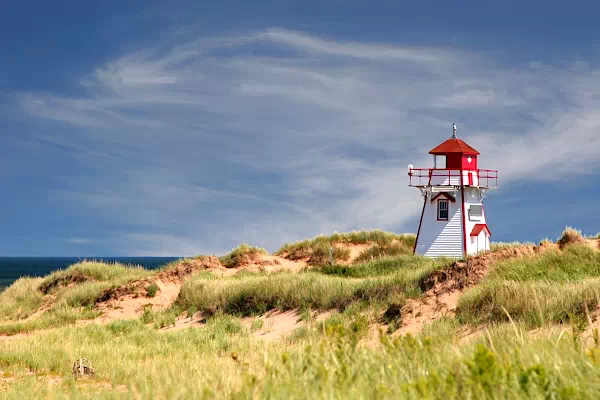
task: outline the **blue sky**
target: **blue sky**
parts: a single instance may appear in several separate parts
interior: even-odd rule
[[[486,212],[494,241],[555,239],[567,224],[591,234],[600,231],[600,215],[597,209],[600,157],[600,30],[596,20],[600,7],[592,2],[403,2],[305,1],[209,2],[171,1],[40,2],[24,1],[2,8],[0,44],[0,255],[71,256],[222,254],[242,241],[274,250],[284,242],[351,229],[378,228],[399,232],[416,231],[421,200],[417,189],[407,187],[406,165],[429,167],[428,151],[451,135],[452,122],[457,122],[459,136],[481,152],[480,167],[498,169],[500,188],[486,197]]]

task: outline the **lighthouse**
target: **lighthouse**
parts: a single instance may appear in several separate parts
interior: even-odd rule
[[[423,204],[414,253],[430,257],[441,257],[462,258],[490,249],[491,232],[486,222],[483,200],[488,190],[497,187],[498,174],[496,170],[478,169],[479,152],[457,137],[457,125],[453,124],[453,136],[428,152],[433,156],[433,168],[414,168],[410,164],[408,173],[411,187],[419,188],[423,198]]]

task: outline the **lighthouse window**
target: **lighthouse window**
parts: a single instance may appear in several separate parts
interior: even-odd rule
[[[480,204],[472,204],[469,208],[469,220],[471,220],[478,221],[482,219],[483,213],[483,206]]]
[[[448,221],[448,200],[446,199],[439,199],[437,205],[437,219],[440,221]]]

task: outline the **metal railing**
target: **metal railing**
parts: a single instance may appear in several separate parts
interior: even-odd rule
[[[480,169],[475,170],[420,168],[411,168],[408,173],[410,181],[409,186],[417,187],[422,186],[436,185],[441,186],[461,186],[461,176],[463,176],[462,184],[466,185],[493,188],[497,187],[498,181],[498,170]],[[470,172],[474,174],[469,176]]]

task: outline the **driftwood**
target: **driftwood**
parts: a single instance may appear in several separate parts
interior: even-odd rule
[[[80,358],[74,362],[73,367],[73,375],[75,379],[80,378],[91,377],[95,375],[95,371],[91,363],[88,359],[84,358]]]

